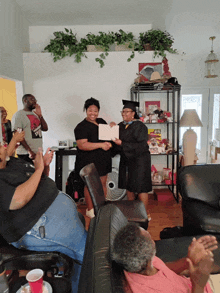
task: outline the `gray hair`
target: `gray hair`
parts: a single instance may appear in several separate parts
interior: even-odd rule
[[[142,234],[139,226],[133,223],[129,223],[124,227],[119,230],[115,237],[113,244],[112,253],[111,255],[113,260],[117,263],[123,266],[126,271],[136,273],[140,272],[146,268],[148,263],[153,257],[155,254],[155,246],[150,238],[149,239]]]

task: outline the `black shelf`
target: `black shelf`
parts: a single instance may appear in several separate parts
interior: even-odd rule
[[[163,155],[164,156],[177,155],[179,154],[176,152],[172,153],[166,153],[154,154],[150,154],[153,156],[162,156]]]
[[[152,186],[158,186],[156,187],[160,186],[164,186],[168,187],[174,185],[172,186],[176,186],[176,184],[167,184],[164,182],[160,183],[152,182]]]
[[[177,91],[181,89],[181,85],[164,85],[162,89],[155,89],[154,84],[148,84],[150,83],[143,84],[139,83],[141,84],[135,84],[131,87],[131,91],[135,91],[148,92],[171,92],[171,94],[174,90]],[[157,85],[156,82],[155,85]]]
[[[148,94],[155,94],[153,93],[161,94],[159,99],[166,99],[167,111],[171,112],[173,120],[172,122],[162,122],[164,123],[156,122],[148,122],[144,123],[147,127],[151,127],[153,125],[164,125],[166,128],[167,138],[171,141],[174,152],[167,154],[151,154],[152,157],[159,156],[165,156],[167,157],[165,166],[163,167],[170,168],[172,173],[176,172],[176,184],[172,183],[173,184],[168,185],[164,183],[153,183],[152,186],[167,186],[173,194],[176,201],[179,202],[178,176],[179,166],[179,132],[180,110],[180,95],[181,85],[164,85],[161,90],[155,89],[155,84],[135,84],[131,87],[130,92],[131,100],[140,102],[140,96],[144,94],[149,101],[151,97],[147,97]]]
[[[172,122],[162,122],[164,123],[156,122],[144,122],[144,124],[150,125],[154,124],[167,125],[168,124],[179,123],[176,121]]]

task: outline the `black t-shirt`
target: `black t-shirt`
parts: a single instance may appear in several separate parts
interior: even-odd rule
[[[27,181],[34,172],[35,170],[34,166],[27,162],[17,158],[11,157],[7,164],[6,169],[0,169],[0,233],[8,243],[17,241],[27,232],[32,228],[43,214],[49,207],[55,199],[59,192],[54,181],[47,176],[43,175],[33,198],[23,207],[17,210],[9,210],[9,207],[16,188],[21,184]]]
[[[100,176],[103,176],[111,172],[111,152],[110,150],[106,151],[100,148],[90,151],[85,151],[78,149],[75,166],[76,173],[78,174],[83,167],[88,164],[93,163],[94,163],[98,172]],[[85,139],[89,140],[87,141],[92,143],[105,142],[98,139],[98,125],[95,124],[90,122],[85,119],[83,121],[78,124],[74,130],[76,140]],[[96,121],[99,124],[107,124],[105,120],[101,118],[97,118]]]

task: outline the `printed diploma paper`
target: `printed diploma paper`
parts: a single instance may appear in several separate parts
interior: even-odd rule
[[[120,126],[116,125],[112,127],[108,126],[110,125],[104,124],[99,124],[99,140],[109,141],[110,140],[116,140],[114,139],[119,138],[119,127]]]

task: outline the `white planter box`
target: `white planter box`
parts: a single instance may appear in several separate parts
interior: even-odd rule
[[[127,43],[119,45],[118,46],[116,42],[114,46],[113,44],[114,48],[114,50],[117,51],[133,51],[134,49],[134,43],[132,44],[132,48],[129,48],[129,46],[130,42],[127,42]]]
[[[87,52],[104,52],[104,50],[101,46],[91,45],[87,45]]]

